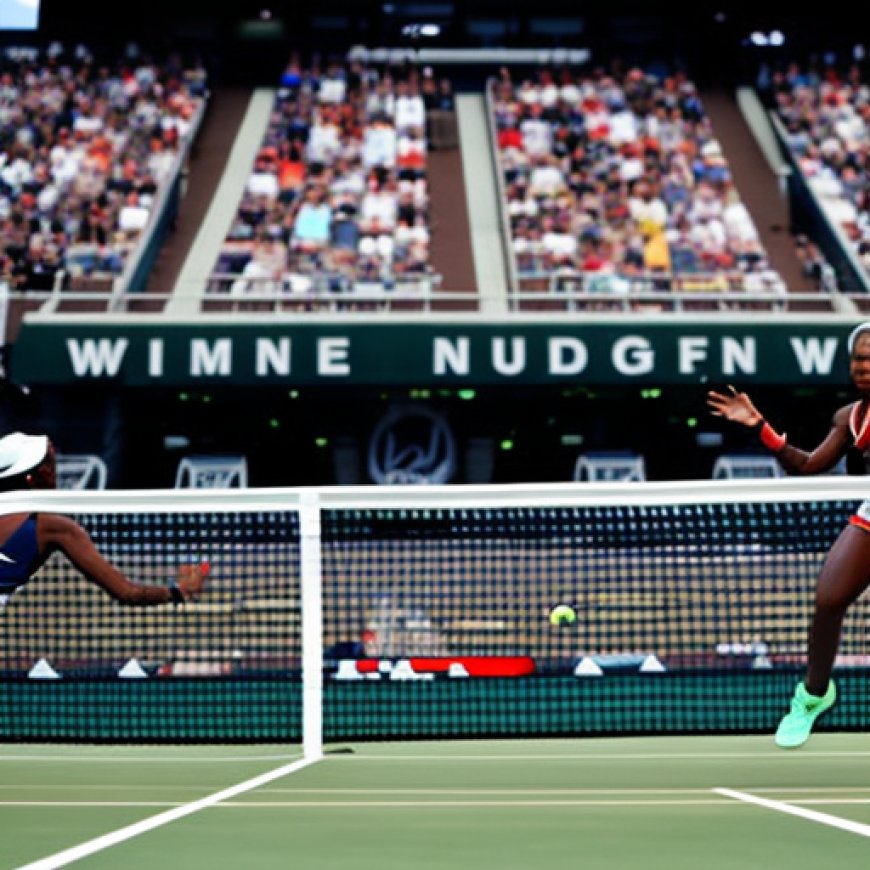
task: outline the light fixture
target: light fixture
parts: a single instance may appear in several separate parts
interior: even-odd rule
[[[436,37],[441,34],[441,29],[440,25],[432,23],[411,23],[403,26],[401,30],[402,35],[409,38],[414,38],[425,37],[429,38]]]

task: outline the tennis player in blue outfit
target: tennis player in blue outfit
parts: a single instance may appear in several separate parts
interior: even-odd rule
[[[14,513],[0,516],[0,608],[6,604],[12,594],[27,583],[32,576],[54,552],[61,551],[83,575],[123,604],[143,606],[171,603],[183,603],[201,592],[208,569],[207,563],[179,566],[176,580],[165,586],[141,584],[131,581],[101,555],[84,529],[69,517],[51,513]],[[46,435],[34,436],[16,432],[0,438],[0,491],[28,489],[52,489],[56,487],[56,468],[55,449]]]
[[[837,696],[835,683],[831,678],[844,616],[848,608],[870,584],[870,501],[865,501],[851,518],[829,551],[817,582],[813,617],[809,635],[807,666],[804,680],[797,685],[789,712],[781,721],[775,736],[776,743],[783,748],[794,748],[806,742],[817,717],[833,706]],[[756,430],[762,444],[773,453],[784,470],[790,474],[809,475],[829,471],[853,446],[865,452],[870,448],[870,322],[864,322],[854,329],[847,340],[850,375],[860,394],[860,399],[835,411],[828,434],[812,452],[807,452],[788,443],[786,436],[775,431],[756,408],[747,395],[732,388],[729,395],[711,391],[708,395],[708,404],[713,414]]]

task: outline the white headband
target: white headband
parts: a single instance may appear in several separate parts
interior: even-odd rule
[[[847,348],[850,355],[851,355],[858,337],[861,333],[870,331],[870,321],[862,323],[853,329],[848,338],[847,343]]]

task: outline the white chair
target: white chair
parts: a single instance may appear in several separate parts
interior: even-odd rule
[[[247,466],[246,457],[234,455],[232,456],[188,456],[181,459],[176,472],[175,488],[247,488]]]
[[[644,456],[624,451],[616,452],[590,452],[579,456],[575,464],[573,476],[573,481],[605,482],[622,481],[637,481],[641,482],[646,480],[645,461]]]
[[[756,455],[727,454],[719,456],[713,466],[712,475],[713,479],[735,479],[776,478],[784,476],[784,472],[774,456],[762,454]]]
[[[105,489],[107,481],[107,467],[105,463],[99,456],[87,454],[80,455],[58,454],[56,458],[57,489],[78,490],[90,489],[99,490]]]

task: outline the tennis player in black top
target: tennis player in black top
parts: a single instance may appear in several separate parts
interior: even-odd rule
[[[101,555],[84,529],[69,517],[51,513],[12,513],[0,516],[0,609],[4,606],[15,591],[23,586],[54,552],[61,551],[83,575],[123,604],[143,606],[170,603],[183,603],[201,592],[209,564],[179,566],[176,579],[167,586],[141,584],[130,580]],[[56,485],[56,463],[54,447],[45,435],[33,436],[15,432],[0,438],[0,491],[28,489],[53,489]]]
[[[840,637],[842,621],[848,608],[870,584],[870,501],[865,501],[841,532],[826,558],[817,582],[813,617],[809,634],[807,666],[804,678],[796,688],[789,713],[780,722],[775,739],[778,745],[785,748],[797,747],[806,742],[817,717],[832,707],[836,700],[836,686],[831,677]],[[775,455],[781,466],[789,474],[810,475],[829,471],[853,446],[863,451],[870,447],[870,322],[861,324],[852,331],[847,342],[850,375],[861,396],[859,400],[839,408],[834,414],[829,432],[819,445],[809,453],[789,443],[785,436],[775,431],[745,393],[731,388],[729,395],[712,391],[708,393],[708,404],[713,414],[756,430],[762,444]]]

